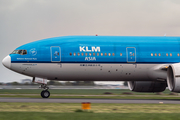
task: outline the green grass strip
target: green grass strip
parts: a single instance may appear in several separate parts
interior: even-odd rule
[[[0,119],[3,120],[57,120],[55,119],[60,120],[58,119],[63,120],[180,120],[179,115],[178,113],[141,113],[53,113],[35,112],[0,112]]]
[[[180,113],[180,105],[178,104],[107,104],[91,103],[91,110],[88,112],[99,113]],[[75,103],[0,103],[0,112],[41,112],[60,113],[74,113],[80,110],[81,110],[81,104]]]

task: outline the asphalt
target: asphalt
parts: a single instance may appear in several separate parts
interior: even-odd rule
[[[22,102],[26,103],[30,102],[35,103],[80,103],[84,102],[97,103],[128,103],[143,104],[143,103],[150,104],[180,104],[180,100],[145,100],[141,99],[137,100],[127,99],[124,100],[120,99],[56,99],[50,98],[46,99],[40,98],[0,98],[0,102]]]

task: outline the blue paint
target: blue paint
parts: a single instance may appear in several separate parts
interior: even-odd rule
[[[116,36],[67,36],[61,37],[50,38],[33,42],[20,46],[15,50],[19,50],[23,49],[27,50],[27,54],[25,55],[14,54],[10,54],[12,63],[44,63],[129,63],[127,62],[134,63],[176,63],[180,62],[180,57],[176,55],[180,52],[180,44],[179,46],[180,37],[134,37],[120,36],[122,37]],[[80,46],[85,48],[80,52]],[[97,48],[100,47],[100,52]],[[92,47],[97,49],[95,51]],[[100,56],[102,52],[103,56]],[[157,56],[154,56],[156,52]],[[169,56],[171,52],[172,56]],[[150,54],[153,53],[153,56]],[[165,55],[168,53],[168,56]],[[88,60],[85,58],[88,57]],[[74,53],[76,54],[74,57]],[[80,54],[78,57],[78,53]],[[82,53],[84,54],[82,57]],[[85,55],[87,52],[87,56]],[[99,53],[99,55],[96,54]],[[110,52],[110,57],[109,55]],[[133,55],[134,52],[134,57]],[[160,52],[160,57],[159,55]]]

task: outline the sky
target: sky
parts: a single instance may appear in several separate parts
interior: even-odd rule
[[[72,35],[92,35],[121,36],[164,36],[165,34],[168,36],[180,36],[180,0],[0,0],[0,60],[1,60],[10,53],[16,48],[26,43],[38,40],[52,37]],[[22,79],[30,78],[29,77],[21,75],[7,69],[0,63],[0,73],[1,77],[0,82],[6,82],[19,81]]]

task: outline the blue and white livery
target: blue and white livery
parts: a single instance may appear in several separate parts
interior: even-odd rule
[[[130,90],[138,92],[160,92],[165,90],[167,86],[171,91],[176,92],[180,92],[180,37],[137,37],[115,36],[67,36],[61,37],[50,38],[29,43],[21,46],[17,48],[10,54],[4,58],[2,62],[4,66],[18,73],[33,77],[33,81],[43,84],[40,86],[46,90],[42,90],[41,96],[44,98],[48,98],[50,94],[48,90],[47,84],[46,80],[74,81],[128,81],[128,83]]]

